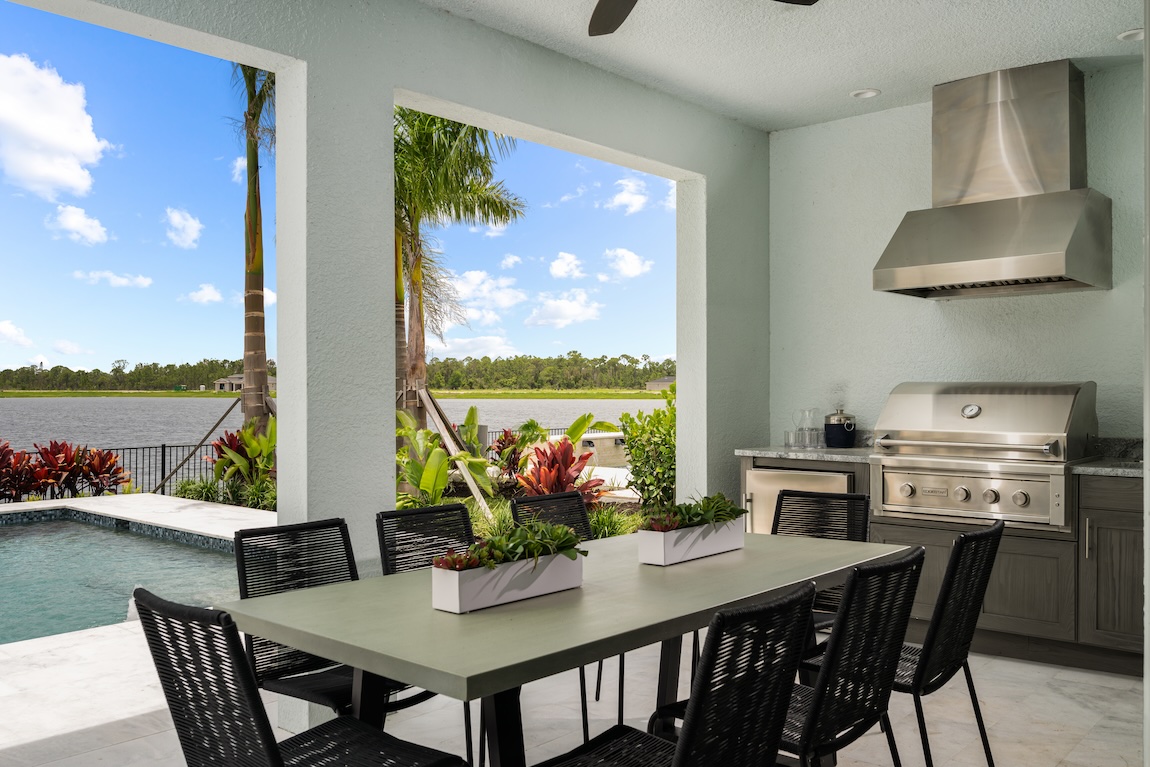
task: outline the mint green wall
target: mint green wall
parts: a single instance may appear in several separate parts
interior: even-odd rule
[[[1086,86],[1089,185],[1113,199],[1114,283],[1113,290],[938,302],[872,291],[871,270],[906,211],[931,207],[931,107],[928,103],[771,134],[770,166],[770,404],[772,444],[779,444],[796,408],[814,407],[827,414],[837,405],[858,416],[860,429],[871,429],[891,389],[902,381],[995,380],[1017,381],[1096,380],[1101,436],[1138,437],[1142,434],[1143,288],[1142,228],[1144,204],[1142,66],[1140,62],[1087,75]]]

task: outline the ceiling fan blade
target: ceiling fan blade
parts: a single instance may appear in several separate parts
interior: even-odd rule
[[[588,32],[590,36],[598,36],[612,33],[618,29],[626,19],[638,0],[599,0],[595,8],[589,25]]]

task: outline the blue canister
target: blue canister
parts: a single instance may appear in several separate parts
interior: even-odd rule
[[[838,408],[835,413],[827,415],[824,420],[825,442],[827,448],[853,448],[855,443],[855,431],[856,421],[854,415],[845,413],[842,408]]]

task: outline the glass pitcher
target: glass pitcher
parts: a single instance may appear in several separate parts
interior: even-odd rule
[[[793,414],[792,419],[796,427],[796,446],[806,448],[816,448],[820,446],[823,429],[818,413],[818,408],[802,408]]]

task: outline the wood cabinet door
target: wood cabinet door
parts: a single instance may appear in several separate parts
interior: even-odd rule
[[[1076,595],[1075,542],[1007,536],[1002,539],[978,624],[979,628],[1022,635],[1074,641],[1076,634]],[[954,537],[970,527],[940,524],[934,528],[871,523],[871,541],[925,546],[927,551],[913,612],[915,618],[930,619],[947,565]]]
[[[1080,508],[1081,527],[1079,630],[1079,642],[1112,648],[1141,652],[1143,647],[1143,522],[1141,512]]]

